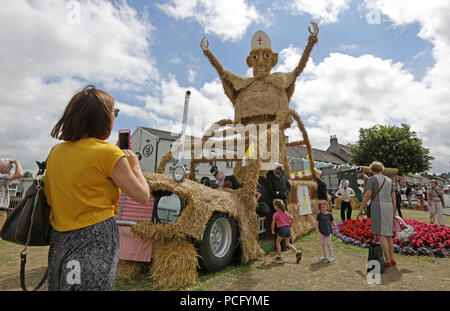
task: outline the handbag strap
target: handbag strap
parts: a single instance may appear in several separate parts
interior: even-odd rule
[[[43,182],[44,175],[48,158],[51,152],[55,146],[54,146],[49,153],[45,161],[43,162],[37,162],[39,169],[37,176],[42,175],[42,177],[37,180],[36,192],[33,206],[33,210],[31,216],[30,226],[26,242],[24,248],[20,254],[21,261],[20,270],[20,279],[21,287],[23,291],[28,291],[25,280],[25,267],[27,259],[27,248],[31,238],[32,227],[34,222],[35,213],[40,195],[40,191],[42,191],[41,185]],[[42,278],[37,285],[32,291],[37,291],[45,282],[47,278],[48,270],[48,266]]]
[[[27,253],[21,253],[21,257],[20,276],[20,281],[21,287],[23,291],[28,291],[27,286],[26,288],[25,273],[25,269]],[[32,291],[37,291],[45,282],[47,278],[48,270],[48,268],[47,268],[43,276],[35,288],[32,289]]]
[[[433,190],[437,195],[443,204],[443,200],[441,195],[442,193],[441,191],[441,194],[438,193],[435,188],[432,188]]]
[[[372,201],[378,194],[383,187],[385,183],[386,179],[386,177],[385,177],[381,186],[375,193],[372,197],[371,200]]]
[[[21,261],[20,272],[20,279],[21,287],[24,291],[28,291],[25,280],[25,267],[27,259],[27,248],[31,238],[31,234],[34,221],[35,213],[40,193],[41,189],[41,184],[42,180],[38,178],[38,182],[36,188],[36,194],[34,199],[33,210],[31,216],[30,227],[27,238],[24,248],[20,254]],[[47,278],[47,274],[48,268],[47,268],[42,278],[36,287],[31,291],[37,291],[45,282]]]

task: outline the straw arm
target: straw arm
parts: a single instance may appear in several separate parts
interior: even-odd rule
[[[234,124],[234,123],[232,120],[228,119],[222,119],[212,124],[204,133],[203,138],[207,137],[211,137],[214,136],[218,129],[222,127],[227,125]]]
[[[289,142],[284,145],[287,147],[294,147],[302,145],[304,145],[307,143],[303,140],[301,141],[299,141]]]
[[[202,47],[203,53],[208,59],[211,64],[216,70],[221,80],[224,90],[225,93],[232,103],[234,105],[237,97],[237,93],[234,89],[232,84],[226,78],[226,73],[223,67],[219,61],[211,51],[207,48]]]
[[[296,78],[302,73],[310,56],[311,53],[314,46],[318,41],[317,35],[316,35],[311,34],[308,38],[308,43],[299,62],[297,66],[293,71]]]
[[[304,140],[303,139],[303,144],[305,145],[307,149],[307,153],[310,166],[311,173],[314,178],[316,178],[315,167],[314,161],[312,155],[312,151],[307,132],[302,121],[300,117],[296,111],[292,109],[290,109],[290,114],[297,123]]]
[[[203,49],[203,53],[208,59],[211,64],[216,70],[219,75],[219,76],[222,80],[225,76],[225,71],[223,67],[219,61],[213,53],[208,49],[204,50]]]

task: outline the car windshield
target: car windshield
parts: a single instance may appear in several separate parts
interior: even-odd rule
[[[165,224],[169,224],[175,221],[180,214],[182,206],[181,205],[181,200],[176,194],[172,194],[168,196],[163,196],[158,200],[156,208],[157,208],[157,215],[159,222]]]

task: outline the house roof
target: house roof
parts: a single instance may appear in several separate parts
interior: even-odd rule
[[[445,182],[447,180],[443,178],[435,175],[431,175],[427,173],[423,173],[425,174],[420,174],[421,176],[429,179],[433,179],[440,180]]]
[[[312,154],[314,161],[329,163],[342,165],[340,164],[345,164],[347,163],[340,158],[333,154],[329,152],[313,148],[312,149]],[[294,147],[287,147],[286,153],[287,152],[287,157],[302,158],[307,159],[307,151],[305,146],[296,146]]]
[[[346,164],[346,162],[336,155],[327,151],[312,148],[312,153],[314,161],[336,164],[340,165],[342,164]],[[166,131],[150,128],[139,126],[144,130],[148,132],[153,135],[163,139],[175,141],[180,137],[180,133],[173,133]],[[286,152],[288,157],[297,158],[307,158],[307,151],[305,146],[298,146],[294,147],[287,147]],[[344,151],[349,152],[350,148],[347,146],[339,144],[339,145]],[[191,139],[196,137],[189,136],[191,137]]]
[[[180,133],[174,133],[167,131],[160,130],[156,129],[139,126],[139,127],[148,132],[158,137],[163,139],[170,140],[174,141],[178,139],[181,135]],[[189,136],[191,135],[186,135],[186,137],[191,139],[192,140],[196,139],[200,139],[199,137]]]
[[[340,144],[337,145],[344,151],[349,154],[350,154],[350,147],[346,145]]]
[[[175,141],[180,138],[181,134],[177,133],[174,133],[166,131],[150,128],[140,126],[138,127],[153,135],[159,137],[157,138],[168,140]],[[202,138],[193,136],[187,135],[186,134],[186,139],[190,139],[191,141],[195,141],[202,140],[200,139]],[[225,148],[223,149],[227,149],[226,145]]]
[[[178,133],[174,133],[166,131],[150,128],[140,126],[142,129],[160,138],[168,140],[173,140],[173,141],[177,140],[180,136],[180,134]]]

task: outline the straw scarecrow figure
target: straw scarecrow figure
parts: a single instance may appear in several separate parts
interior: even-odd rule
[[[294,119],[300,119],[294,110],[290,109],[289,102],[294,92],[296,79],[301,74],[305,67],[314,46],[318,41],[318,25],[312,22],[313,30],[308,27],[310,34],[307,45],[297,66],[292,72],[286,73],[277,72],[271,73],[272,68],[278,64],[278,54],[272,51],[271,40],[265,32],[258,30],[251,39],[251,49],[249,54],[246,58],[247,65],[253,69],[253,78],[240,77],[233,73],[224,69],[218,60],[209,48],[209,43],[204,37],[200,45],[203,52],[217,72],[222,82],[224,91],[234,106],[235,110],[234,124],[277,124],[280,130],[279,143],[280,160],[287,174],[290,169],[285,150],[284,130],[290,127]],[[235,175],[240,178],[240,166],[235,167]]]
[[[239,234],[239,242],[242,251],[241,262],[245,263],[264,256],[264,252],[258,243],[258,216],[256,212],[255,192],[258,179],[262,172],[261,165],[264,159],[259,148],[253,148],[258,155],[243,166],[243,160],[237,159],[234,174],[239,182],[246,181],[240,189],[214,190],[195,181],[195,163],[210,162],[210,158],[192,159],[190,178],[178,183],[172,177],[163,174],[166,167],[173,157],[172,149],[163,157],[155,173],[146,172],[145,176],[151,189],[175,194],[187,204],[174,223],[162,223],[140,222],[132,228],[133,233],[142,240],[153,244],[151,276],[161,288],[182,288],[194,285],[198,281],[197,268],[198,261],[197,256],[208,257],[208,247],[211,243],[212,224],[216,218],[231,219],[236,222]],[[279,149],[279,160],[269,159],[281,163],[288,177],[290,169],[286,154],[286,146],[306,144],[311,168],[315,168],[306,131],[297,113],[288,106],[294,91],[296,79],[304,69],[314,46],[317,42],[318,26],[312,22],[313,30],[309,29],[308,43],[296,68],[290,73],[271,73],[272,68],[278,63],[278,54],[272,51],[270,38],[262,31],[257,31],[252,38],[250,52],[246,59],[247,65],[253,69],[253,78],[240,77],[230,71],[226,71],[208,47],[209,43],[204,37],[200,45],[204,54],[219,74],[225,93],[235,107],[235,120],[220,120],[214,123],[202,138],[199,143],[208,143],[214,125],[221,127],[232,125],[268,125],[262,136],[275,128],[279,129],[279,141],[270,149]],[[293,214],[292,239],[307,233],[315,227],[314,213],[317,213],[317,184],[313,173],[313,178],[302,180],[293,179],[289,182],[295,191],[290,191],[288,202],[289,210]],[[297,193],[300,186],[309,189],[313,213],[309,215],[300,215]],[[303,141],[285,143],[284,130],[290,127],[295,119],[303,135]],[[239,139],[245,141],[247,151],[251,150],[249,142],[256,135],[244,133]],[[268,136],[266,143],[262,137],[257,137],[258,146],[270,143]],[[127,273],[131,271],[131,266],[122,265]],[[198,255],[193,240],[198,243],[199,250]],[[211,231],[207,232],[208,225]]]

